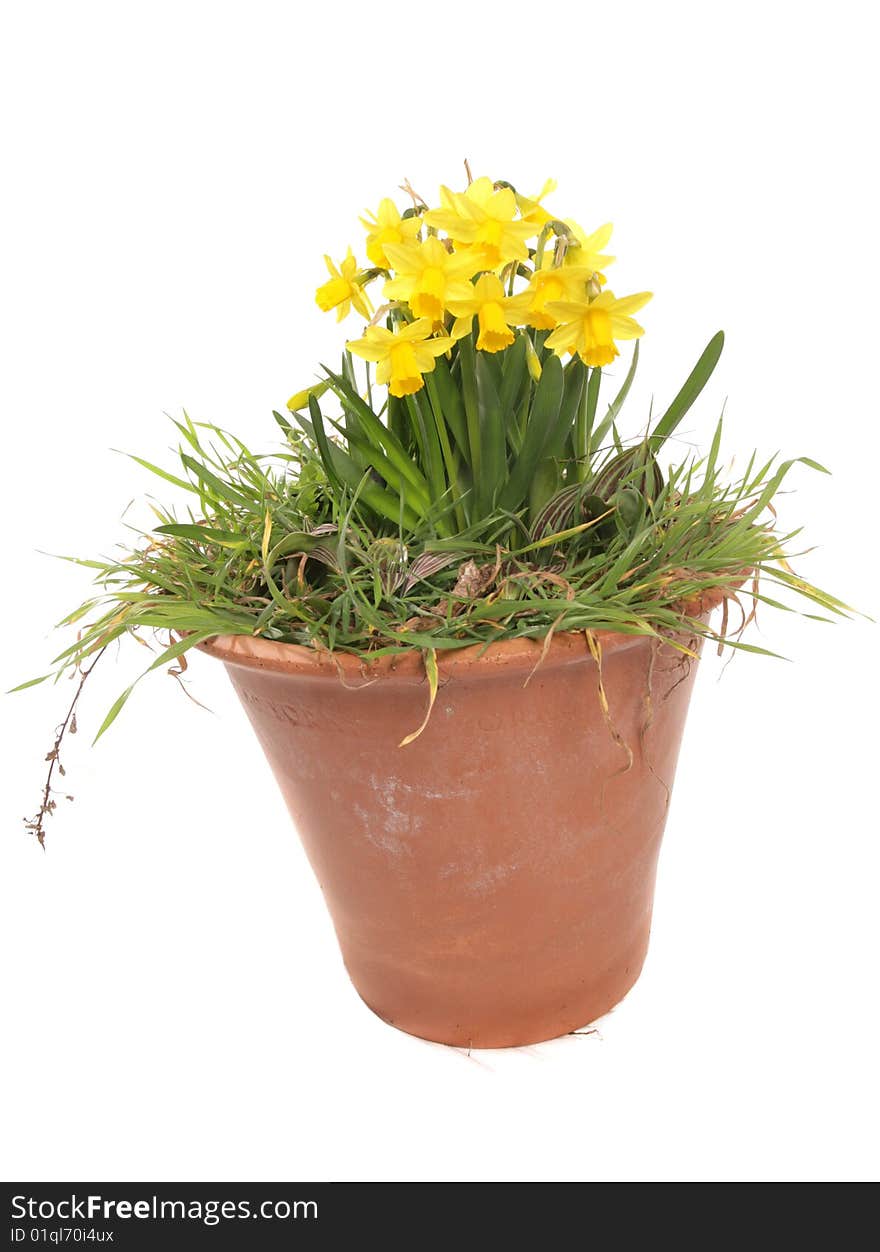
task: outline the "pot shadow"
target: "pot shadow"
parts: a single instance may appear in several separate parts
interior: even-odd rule
[[[446,1054],[454,1053],[467,1063],[493,1074],[500,1073],[498,1062],[506,1062],[508,1058],[523,1057],[530,1061],[546,1065],[552,1058],[552,1053],[563,1048],[569,1048],[574,1040],[590,1039],[600,1043],[604,1042],[604,1036],[596,1026],[588,1026],[540,1043],[496,1049],[459,1047],[425,1039],[417,1040],[425,1047],[442,1051]]]

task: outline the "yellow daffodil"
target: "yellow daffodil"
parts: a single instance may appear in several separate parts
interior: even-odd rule
[[[591,301],[549,303],[547,311],[560,323],[546,341],[546,346],[552,349],[560,356],[567,352],[579,355],[586,365],[594,367],[608,365],[619,354],[614,341],[638,338],[644,333],[643,329],[630,315],[644,306],[652,296],[645,292],[617,299],[611,291],[603,291]]]
[[[428,211],[424,216],[428,224],[447,233],[456,244],[477,249],[485,254],[487,266],[494,269],[510,260],[525,260],[529,256],[525,241],[537,234],[539,227],[532,221],[514,220],[517,210],[516,197],[510,188],[495,189],[490,179],[481,177],[470,184],[465,193],[455,193],[445,187],[441,187],[442,208]]]
[[[588,269],[595,273],[600,284],[604,284],[605,276],[600,272],[603,267],[613,263],[615,257],[604,254],[602,250],[608,245],[613,229],[612,223],[607,223],[588,235],[579,224],[569,219],[565,219],[564,223],[571,231],[577,241],[578,246],[569,246],[565,252],[564,264]]]
[[[586,299],[588,281],[593,275],[589,268],[574,266],[558,266],[548,265],[533,274],[528,288],[510,299],[508,306],[511,312],[516,314],[518,323],[541,329],[551,330],[557,326],[557,319],[547,312],[548,303],[564,301],[577,302]]]
[[[435,323],[441,321],[450,300],[469,299],[473,289],[469,280],[485,263],[480,253],[470,250],[463,253],[450,252],[435,235],[420,243],[386,244],[386,253],[396,276],[385,283],[384,292],[386,297],[407,302],[416,318],[427,317]]]
[[[377,365],[376,379],[379,384],[388,384],[391,395],[400,397],[420,391],[424,384],[423,375],[435,369],[435,359],[452,347],[453,341],[449,336],[431,337],[433,324],[430,318],[420,318],[413,322],[399,327],[393,332],[384,327],[370,325],[361,339],[348,342],[349,351]]]
[[[511,326],[516,324],[517,314],[511,307],[513,297],[506,297],[500,278],[495,273],[483,273],[471,288],[469,296],[461,300],[449,300],[447,306],[456,319],[451,332],[454,340],[458,340],[470,333],[474,315],[478,320],[479,332],[476,345],[478,349],[493,353],[503,350],[514,341],[515,336]]]
[[[372,308],[362,286],[357,280],[360,276],[355,258],[350,247],[346,256],[338,268],[329,256],[323,257],[331,278],[316,290],[316,301],[322,311],[337,310],[337,322],[342,320],[349,314],[352,304],[362,316],[368,319],[372,316]]]
[[[385,250],[385,244],[401,244],[415,240],[421,226],[421,220],[417,215],[404,219],[391,199],[385,198],[380,202],[377,212],[360,219],[361,223],[367,231],[366,252],[369,260],[378,268],[389,269],[390,265]]]
[[[556,190],[557,184],[555,179],[547,179],[539,195],[533,198],[517,195],[516,200],[522,219],[534,224],[537,232],[547,221],[552,220],[553,215],[544,208],[542,202],[545,197]]]

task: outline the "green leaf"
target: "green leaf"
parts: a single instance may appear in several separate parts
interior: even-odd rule
[[[460,458],[453,449],[449,437],[449,431],[445,420],[438,390],[432,372],[425,375],[425,387],[440,446],[451,497],[455,510],[456,527],[460,530],[466,529],[467,521],[461,500],[462,491],[459,479]]]
[[[536,468],[529,491],[529,520],[534,524],[546,504],[557,491],[560,479],[560,462],[579,409],[585,385],[587,371],[580,360],[575,358],[564,373],[564,391],[558,414],[545,442],[541,460]]]
[[[558,463],[554,458],[545,457],[538,464],[532,477],[529,492],[529,521],[533,526],[547,502],[551,499],[558,489],[560,474]]]
[[[216,635],[219,631],[215,628],[208,630],[194,631],[177,640],[163,651],[139,677],[129,687],[124,690],[111,707],[94,737],[93,745],[97,742],[117,717],[128,700],[138,682],[149,673],[167,664],[207,639]],[[177,623],[172,629],[183,629]]]
[[[795,464],[807,464],[812,468],[817,468],[826,473],[828,472],[814,462],[809,461],[802,457],[792,458],[781,464],[774,475],[766,485],[755,503],[749,511],[748,517],[757,518],[770,502],[777,492],[784,479]]]
[[[640,349],[638,339],[634,344],[632,359],[627,374],[621,387],[608,409],[606,414],[600,423],[591,434],[588,447],[588,455],[595,449],[600,448],[607,433],[613,427],[631,388],[637,370]]]
[[[203,455],[203,451],[194,425],[186,412],[184,412],[184,423],[171,419],[176,427],[197,454]]]
[[[181,461],[213,495],[215,499],[239,506],[253,508],[253,500],[248,498],[243,492],[223,481],[205,466],[187,454],[181,453]]]
[[[424,391],[420,391],[405,397],[405,402],[413,423],[419,433],[423,447],[428,481],[428,492],[431,503],[436,506],[446,494],[446,485],[441,447],[429,403],[425,400]]]
[[[585,482],[588,475],[591,440],[597,407],[602,374],[601,369],[597,367],[590,370],[587,385],[582,395],[580,407],[578,411],[573,442],[573,450],[576,461],[575,476],[578,482]]]
[[[311,424],[319,451],[329,478],[340,494],[344,486],[350,490],[360,492],[360,497],[367,506],[380,516],[397,525],[401,524],[413,531],[420,525],[420,518],[405,501],[371,481],[364,479],[364,473],[344,449],[328,441],[319,404],[314,396],[309,396]]]
[[[492,509],[506,479],[506,439],[505,426],[494,374],[486,353],[477,352],[476,371],[482,454],[482,470],[475,483],[477,492],[477,516],[486,516]]]
[[[332,389],[348,411],[355,415],[365,437],[376,447],[382,449],[400,474],[424,496],[428,494],[428,484],[425,477],[411,459],[394,433],[382,423],[369,406],[361,398],[347,380],[333,373],[326,366],[322,366],[327,375]],[[361,431],[346,424],[346,432],[358,435]]]
[[[499,502],[503,508],[513,511],[519,508],[528,494],[535,471],[542,457],[544,447],[558,416],[563,397],[564,383],[563,369],[559,358],[553,354],[545,361],[541,377],[536,387],[527,421],[521,452],[512,468],[508,481],[501,494]]]
[[[502,380],[499,395],[499,401],[501,412],[505,425],[509,425],[515,414],[523,387],[523,383],[527,376],[526,367],[527,332],[520,332],[514,342],[502,355]]]
[[[645,514],[645,501],[640,491],[636,488],[629,486],[620,488],[616,493],[612,502],[615,509],[615,520],[618,524],[622,534],[627,535],[631,534],[642,522]]]
[[[598,404],[598,400],[602,377],[601,367],[591,368],[586,399],[586,413],[589,433],[594,422]],[[636,363],[638,359],[638,341],[636,341],[634,356]],[[631,363],[630,369],[634,376],[634,367]]]
[[[190,481],[181,478],[156,466],[150,462],[138,456],[128,453],[122,453],[126,456],[149,471],[174,485],[185,489],[191,492],[196,490],[194,484]]]
[[[429,388],[432,382],[437,392],[440,410],[454,437],[457,447],[466,459],[469,454],[467,423],[462,398],[458,388],[452,379],[446,359],[441,357],[436,360],[434,371],[425,377]]]
[[[580,360],[575,357],[564,379],[564,391],[557,418],[549,433],[543,451],[545,457],[561,458],[568,436],[572,429],[585,387],[587,370]]]
[[[710,482],[714,481],[715,470],[720,447],[723,425],[723,419],[719,419],[714,434],[704,472],[705,479]]]
[[[476,376],[476,367],[474,347],[471,335],[467,335],[459,343],[458,355],[460,370],[460,380],[466,418],[469,450],[469,463],[474,483],[479,482],[482,471],[482,451]]]
[[[33,687],[42,683],[52,676],[51,674],[46,674],[23,682],[8,690],[6,694],[11,694]]]
[[[129,698],[136,684],[132,683],[116,700],[111,707],[100,726],[93,740],[93,746],[116,719]]]
[[[311,427],[326,472],[331,483],[339,490],[343,481],[338,471],[325,430],[320,405],[316,397],[310,393],[308,400],[308,406],[311,419]]]
[[[430,501],[426,490],[418,488],[401,474],[394,463],[386,457],[382,450],[369,442],[365,435],[357,434],[348,431],[339,423],[330,419],[333,426],[346,438],[349,451],[359,453],[359,457],[351,456],[360,476],[368,468],[374,469],[385,481],[392,490],[409,502],[423,518],[430,511]]]
[[[724,333],[720,330],[709,342],[685,383],[650,435],[651,444],[656,451],[675,429],[697,398],[713,373],[721,354],[724,343]]]
[[[239,550],[248,546],[250,542],[249,536],[227,531],[194,524],[179,524],[175,523],[158,526],[154,529],[156,533],[208,543],[214,543],[232,550]]]
[[[274,545],[267,555],[265,564],[268,569],[272,569],[278,560],[288,555],[313,552],[314,548],[326,542],[326,535],[317,535],[304,531],[296,531],[286,535]]]

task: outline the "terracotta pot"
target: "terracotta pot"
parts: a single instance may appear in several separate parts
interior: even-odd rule
[[[677,650],[644,637],[600,632],[602,681],[609,713],[603,711],[598,667],[582,633],[554,637],[540,665],[542,643],[519,639],[440,655],[440,690],[424,733],[403,748],[399,742],[424,719],[428,688],[421,657],[415,653],[365,664],[358,659],[250,637],[222,637],[202,646],[223,661],[273,769],[327,901],[350,978],[367,1005],[389,1024],[428,1039],[461,1046],[496,1047],[528,1044],[564,1034],[608,1012],[636,982],[647,950],[658,853],[696,664]]]

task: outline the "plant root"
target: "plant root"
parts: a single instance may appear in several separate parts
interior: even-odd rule
[[[584,632],[590,653],[596,663],[598,695],[604,721],[616,745],[626,754],[627,764],[610,777],[613,778],[629,772],[632,768],[634,763],[634,754],[616,726],[611,715],[609,704],[604,686],[602,671],[602,652],[601,643],[593,632],[588,629]]]
[[[640,744],[642,757],[650,773],[661,785],[665,794],[664,817],[668,811],[671,800],[671,788],[654,767],[648,751],[647,740],[648,733],[653,723],[655,710],[653,694],[653,687],[655,664],[662,642],[658,640],[651,640],[651,651],[646,680],[646,687],[643,703],[645,718],[640,730]]]
[[[677,688],[689,678],[694,661],[699,659],[698,649],[700,640],[697,635],[691,634],[679,648],[680,656],[672,670],[682,669],[683,673],[662,697],[663,702],[669,699]]]
[[[546,659],[555,630],[564,619],[565,614],[563,611],[554,621],[551,625],[544,639],[540,655],[534,666],[526,678],[523,684],[523,689],[525,689],[538,669]]]
[[[588,628],[584,633],[590,653],[596,663],[598,697],[606,726],[614,742],[626,756],[626,764],[602,780],[599,798],[599,815],[605,819],[605,800],[607,788],[613,780],[627,774],[634,766],[634,753],[616,726],[611,715],[610,707],[604,685],[602,670],[602,652],[600,640]],[[614,823],[608,823],[616,830]]]
[[[378,681],[377,677],[365,677],[363,682],[359,683],[352,683],[347,681],[342,663],[336,655],[331,653],[331,659],[337,672],[337,676],[340,683],[346,690],[353,691],[359,691],[364,689],[373,685]]]

